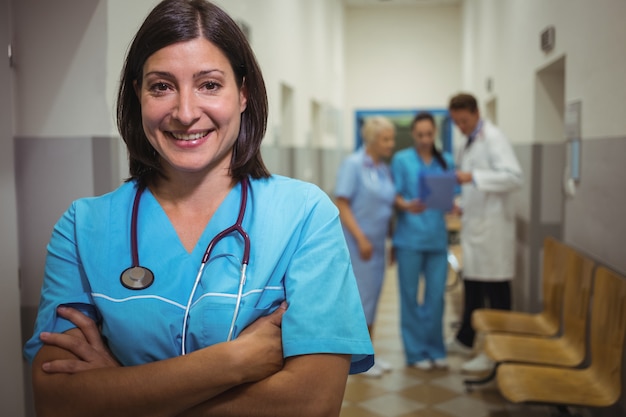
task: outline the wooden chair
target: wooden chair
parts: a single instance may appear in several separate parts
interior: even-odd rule
[[[595,261],[568,246],[564,246],[564,259],[565,282],[562,319],[562,333],[557,337],[550,338],[527,335],[496,333],[490,333],[486,335],[484,348],[487,355],[496,363],[509,362],[519,362],[571,367],[580,365],[585,358],[586,348],[586,330],[591,292],[591,283]]]
[[[563,296],[562,331],[558,337],[547,337],[536,335],[494,332],[486,334],[484,345],[485,354],[496,363],[490,373],[480,378],[472,378],[463,380],[468,391],[474,386],[482,385],[491,381],[496,377],[497,367],[504,362],[515,362],[541,364],[556,366],[576,366],[581,364],[585,358],[586,348],[586,330],[593,270],[595,262],[569,246],[560,243],[559,254],[560,264],[553,267],[554,273],[560,276],[564,283]]]
[[[472,315],[472,326],[478,332],[500,332],[524,334],[543,336],[555,336],[560,330],[564,280],[563,258],[565,245],[554,238],[549,236],[544,239],[544,251],[542,277],[543,299],[543,307],[540,313],[535,314],[523,312],[488,309],[478,309]]]
[[[607,407],[617,402],[621,393],[622,359],[626,329],[626,277],[599,266],[595,274],[593,288],[589,339],[591,364],[585,368],[570,368],[524,364],[505,363],[500,365],[497,371],[497,384],[503,396],[513,403],[538,403],[556,405],[564,415],[570,415],[566,406],[599,407]]]

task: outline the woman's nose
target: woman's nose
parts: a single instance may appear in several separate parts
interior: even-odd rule
[[[194,123],[199,117],[199,108],[196,95],[191,91],[185,90],[179,90],[177,103],[173,113],[173,117],[178,120],[181,124],[190,125]]]

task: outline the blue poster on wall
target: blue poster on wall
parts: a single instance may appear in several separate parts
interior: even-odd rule
[[[403,110],[383,109],[355,110],[355,149],[360,147],[363,142],[360,131],[365,118],[377,115],[387,117],[396,126],[396,144],[394,152],[413,145],[414,143],[411,134],[411,123],[416,114],[423,112],[428,112],[432,114],[437,124],[437,136],[435,144],[439,150],[452,153],[452,123],[447,109],[441,109],[422,108],[418,109],[407,109]]]

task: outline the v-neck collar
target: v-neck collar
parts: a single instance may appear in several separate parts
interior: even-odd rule
[[[139,210],[139,223],[147,221],[149,225],[147,238],[153,239],[166,240],[172,242],[176,242],[176,250],[189,257],[193,257],[194,259],[198,256],[202,257],[205,251],[207,246],[213,237],[236,222],[241,198],[241,183],[239,182],[231,189],[220,204],[211,218],[204,228],[204,230],[191,252],[188,252],[184,246],[177,232],[164,209],[149,189],[144,190],[143,200]],[[144,214],[142,217],[142,213],[149,213],[148,217]],[[138,233],[140,240],[142,235]]]

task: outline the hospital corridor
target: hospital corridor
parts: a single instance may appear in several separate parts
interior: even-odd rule
[[[0,381],[0,417],[87,416],[176,416],[197,414],[280,417],[308,415],[345,417],[626,417],[626,47],[626,0],[0,0]],[[484,307],[507,311],[499,329],[471,315]],[[92,362],[64,344],[81,330],[94,336],[74,349],[102,353]],[[73,365],[88,370],[122,364],[129,367],[73,376]],[[416,270],[429,284],[421,283],[415,305]],[[384,263],[392,245],[397,262]],[[467,384],[491,374],[496,376],[483,384]],[[72,305],[95,320],[96,326],[72,309]],[[78,361],[54,361],[67,353]],[[378,362],[371,369],[372,346]],[[117,370],[138,378],[118,377]]]

